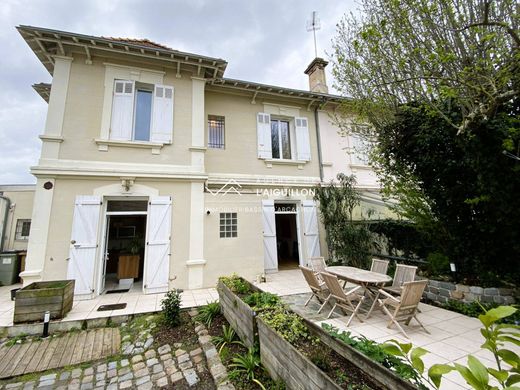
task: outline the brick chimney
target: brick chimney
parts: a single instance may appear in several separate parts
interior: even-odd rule
[[[328,93],[328,88],[326,83],[326,79],[325,68],[329,63],[322,58],[316,57],[308,66],[304,73],[309,76],[309,87],[311,92],[324,93]]]

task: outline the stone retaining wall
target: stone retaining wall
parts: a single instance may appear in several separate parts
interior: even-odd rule
[[[515,296],[519,296],[520,292],[512,289],[504,288],[484,288],[477,286],[471,286],[449,282],[430,280],[429,281],[424,291],[423,297],[438,303],[445,303],[449,300],[454,300],[469,303],[476,301],[487,303],[492,303],[509,305],[515,303]]]

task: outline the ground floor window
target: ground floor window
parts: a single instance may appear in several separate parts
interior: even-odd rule
[[[15,239],[18,240],[28,240],[30,231],[31,221],[30,219],[17,219]]]
[[[220,238],[230,238],[237,237],[237,213],[220,213]]]

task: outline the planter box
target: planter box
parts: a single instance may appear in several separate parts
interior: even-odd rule
[[[72,309],[75,280],[63,280],[61,281],[35,282],[17,291],[16,296],[13,322],[17,323],[39,321],[43,321],[45,312],[50,310],[51,319],[62,319]]]
[[[255,319],[256,313],[223,283],[219,281],[217,288],[219,295],[219,300],[223,314],[229,323],[235,331],[243,343],[248,347],[253,347],[257,338],[257,332]],[[252,291],[259,291],[256,287],[251,285]]]
[[[314,336],[319,337],[322,343],[326,345],[364,372],[368,374],[375,383],[386,389],[399,390],[417,390],[416,386],[398,376],[394,372],[371,359],[351,346],[346,344],[330,335],[323,329],[310,321],[303,319],[307,326]]]
[[[260,354],[262,363],[269,373],[275,380],[282,379],[285,383],[288,389],[292,389],[313,390],[318,389],[323,390],[342,389],[332,379],[288,342],[278,335],[279,334],[269,327],[258,317],[257,322],[260,345]]]

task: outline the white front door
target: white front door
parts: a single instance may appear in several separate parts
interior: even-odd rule
[[[98,229],[100,217],[101,205],[101,198],[98,196],[77,196],[75,203],[72,226],[71,242],[67,275],[67,279],[75,279],[75,295],[78,296],[90,297],[94,292],[94,282],[96,258],[96,252],[98,244]]]
[[[171,223],[172,215],[172,204],[171,197],[167,196],[156,196],[150,198],[148,209],[145,262],[144,267],[143,289],[145,293],[156,293],[168,291],[170,256]]]
[[[313,257],[317,257],[321,256],[320,248],[319,235],[318,220],[316,203],[311,200],[304,200],[302,202],[304,225],[304,232],[307,261],[303,263],[308,263],[309,258]]]
[[[99,285],[98,294],[104,293],[105,288],[106,274],[106,270],[107,262],[109,259],[109,253],[108,249],[109,243],[110,219],[110,215],[107,214],[105,224],[106,222],[105,233],[105,239],[103,244],[102,265],[101,276]]]
[[[277,271],[278,267],[276,229],[274,200],[262,200],[262,209],[263,231],[264,255],[264,268],[266,272],[273,271]]]

